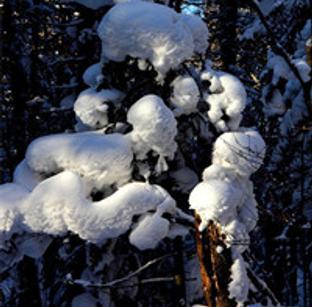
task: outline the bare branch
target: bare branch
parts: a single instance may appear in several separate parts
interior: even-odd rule
[[[124,282],[137,275],[151,266],[169,257],[171,257],[176,254],[174,253],[166,255],[165,255],[149,261],[138,269],[123,277],[106,283],[94,283],[84,280],[78,279],[74,280],[72,279],[70,273],[67,277],[66,282],[73,284],[80,285],[84,287],[106,288],[110,288],[113,287],[118,284]],[[175,278],[173,277],[169,277],[173,279]],[[144,282],[147,283],[149,282]]]

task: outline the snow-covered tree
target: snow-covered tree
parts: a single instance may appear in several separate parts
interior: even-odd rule
[[[95,306],[97,302],[104,306],[174,306],[203,301],[202,293],[198,291],[199,269],[194,259],[186,256],[187,245],[195,252],[193,218],[188,211],[188,198],[201,223],[196,230],[200,245],[207,246],[200,234],[208,228],[209,236],[217,229],[217,242],[206,256],[222,262],[225,254],[228,268],[221,283],[210,274],[217,273],[216,267],[209,273],[213,284],[207,303],[211,300],[218,303],[222,300],[243,306],[248,299],[248,277],[242,254],[249,242],[249,232],[256,226],[257,212],[250,175],[258,169],[264,157],[265,145],[260,135],[252,129],[240,127],[247,96],[243,84],[233,75],[216,70],[206,56],[208,44],[208,29],[199,16],[180,14],[164,5],[147,2],[132,1],[114,5],[104,16],[97,29],[102,46],[100,61],[87,68],[82,79],[88,87],[80,93],[73,105],[77,123],[71,131],[39,137],[28,146],[24,160],[15,168],[13,182],[0,185],[0,213],[1,273],[7,273],[1,283],[4,304],[11,301],[25,304],[19,293],[25,285],[23,259],[31,256],[36,277],[32,282],[37,285],[36,303],[51,306],[66,304]],[[144,284],[171,280],[180,291],[175,301],[155,295],[139,293]],[[139,278],[141,272],[157,261],[151,260],[143,265],[144,260],[156,255],[172,259],[158,271],[164,274],[169,271],[175,276]],[[54,270],[48,269],[51,255],[55,255]],[[88,1],[73,1],[94,9]],[[17,292],[10,288],[11,283],[16,285]],[[169,291],[174,285],[162,286]],[[203,182],[197,181],[203,172]],[[209,154],[213,148],[212,160]]]

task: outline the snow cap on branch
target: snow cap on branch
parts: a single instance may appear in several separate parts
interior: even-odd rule
[[[177,132],[177,123],[172,112],[165,104],[161,98],[155,95],[146,95],[132,105],[127,114],[127,121],[134,126],[130,134],[133,145],[133,149],[138,159],[143,160],[148,152],[152,150],[158,154],[162,160],[166,157],[172,159],[174,156],[177,146],[175,139]]]
[[[43,181],[30,193],[26,192],[21,195],[15,195],[16,205],[11,209],[8,205],[0,203],[0,213],[17,213],[22,217],[23,229],[29,232],[42,233],[53,235],[65,235],[69,230],[83,239],[98,244],[102,243],[109,239],[116,238],[125,233],[131,228],[133,217],[143,215],[142,219],[132,233],[130,242],[141,249],[154,248],[169,232],[169,221],[161,217],[166,212],[174,216],[186,217],[175,207],[175,202],[165,190],[159,186],[135,182],[126,184],[110,196],[98,202],[92,202],[86,198],[87,193],[85,183],[78,174],[68,171],[64,171]],[[0,195],[12,202],[12,196],[5,193],[13,184],[1,186]],[[3,224],[0,229],[2,233],[11,234],[13,225]],[[166,226],[160,232],[154,233],[155,228],[159,223]],[[145,227],[141,228],[143,223]]]
[[[191,218],[176,208],[175,202],[167,192],[159,186],[146,183],[134,182],[124,185],[111,195],[100,201],[93,202],[87,198],[88,194],[84,180],[76,173],[69,171],[64,171],[41,182],[31,192],[13,183],[0,185],[0,240],[1,246],[13,233],[20,232],[36,233],[54,235],[65,235],[69,230],[83,239],[96,244],[102,244],[108,239],[116,238],[131,229],[133,216],[143,216],[130,235],[130,242],[141,250],[155,247],[161,240],[169,234],[170,221],[162,217],[163,213],[168,213],[174,217],[185,219]]]
[[[241,114],[246,106],[247,96],[244,86],[237,78],[230,74],[222,72],[215,71],[207,64],[206,69],[201,75],[201,80],[209,83],[208,90],[205,96],[206,101],[209,105],[210,109],[208,112],[208,116],[211,121],[219,131],[226,131],[239,129],[238,128],[242,118]]]
[[[149,60],[159,74],[162,79],[170,69],[175,69],[184,61],[192,57],[197,52],[204,52],[207,45],[208,35],[208,31],[204,31],[205,24],[200,20],[194,17],[187,17],[177,13],[172,9],[160,4],[137,1],[136,2],[122,3],[116,4],[103,18],[98,28],[98,34],[102,41],[102,52],[104,57],[110,60],[119,62],[124,60],[128,56],[145,60]],[[195,31],[194,26],[201,31]]]
[[[77,120],[90,129],[97,129],[105,127],[109,123],[108,115],[108,111],[109,107],[108,103],[115,103],[119,101],[123,96],[123,94],[117,90],[113,89],[105,89],[98,91],[92,88],[90,88],[81,92],[74,104],[74,109],[76,116]]]
[[[216,141],[214,146],[213,157],[213,164],[221,165],[227,168],[232,168],[242,175],[249,177],[252,173],[258,170],[262,163],[264,158],[265,152],[265,145],[264,141],[259,133],[250,129],[245,131],[237,132],[231,132],[223,133]]]
[[[48,135],[37,139],[30,144],[26,152],[26,161],[29,167],[35,172],[49,175],[57,173],[63,170],[67,170],[74,171],[80,174],[88,184],[90,189],[94,188],[99,189],[114,184],[120,186],[129,180],[131,176],[133,155],[130,142],[123,135],[117,134],[105,135],[98,132],[85,132],[81,133]]]
[[[200,93],[197,85],[195,81],[192,77],[188,76],[178,76],[172,83],[173,89],[173,93],[170,101],[172,105],[175,109],[174,110],[175,115],[178,116],[184,114],[188,115],[192,113],[197,111],[197,105],[199,101]]]

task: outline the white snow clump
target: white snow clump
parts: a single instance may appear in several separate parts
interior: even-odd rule
[[[112,89],[103,89],[97,92],[94,88],[90,88],[81,92],[74,104],[74,109],[76,116],[77,120],[79,121],[89,129],[97,129],[105,127],[109,123],[108,118],[108,111],[109,107],[108,102],[116,104],[123,97],[122,93],[116,90]]]
[[[183,114],[188,115],[192,113],[197,112],[197,106],[200,97],[200,93],[197,85],[195,81],[192,77],[188,76],[178,76],[172,83],[173,89],[173,93],[170,101],[173,107],[175,108],[173,112],[177,117]]]
[[[179,64],[193,56],[195,52],[204,52],[208,39],[208,31],[204,31],[205,24],[200,20],[194,17],[186,17],[163,5],[148,2],[136,1],[137,2],[122,3],[116,4],[103,18],[98,28],[98,34],[102,42],[102,51],[103,57],[113,61],[121,62],[128,56],[145,60],[149,60],[159,74],[159,78],[163,78],[169,70],[177,68]]]
[[[106,186],[115,185],[119,186],[130,180],[132,169],[131,164],[133,157],[130,142],[123,135],[117,134],[105,135],[98,132],[81,132],[83,133],[65,134],[58,134],[41,137],[33,141],[29,146],[26,152],[26,162],[31,169],[37,173],[49,175],[57,173],[63,170],[67,170],[74,171],[80,174],[88,184],[90,189],[95,188],[100,190]]]
[[[201,75],[201,80],[209,82],[209,93],[206,93],[205,98],[206,101],[210,107],[208,113],[208,117],[218,130],[224,132],[224,131],[235,130],[238,128],[242,118],[242,112],[246,106],[247,96],[244,86],[237,78],[230,74],[222,72],[216,71],[207,66],[205,71]]]
[[[238,307],[242,307],[245,306],[244,303],[247,299],[248,298],[249,286],[249,280],[247,275],[246,266],[242,256],[238,253],[234,253],[233,258],[235,259],[232,266],[231,267],[231,281],[228,286],[229,296],[231,298],[235,299]]]
[[[159,167],[159,171],[168,169],[164,158],[173,159],[177,146],[175,139],[177,132],[177,123],[172,112],[165,104],[161,98],[155,95],[146,95],[137,101],[136,103],[132,105],[127,114],[127,121],[134,126],[129,135],[133,144],[132,146],[136,156],[140,160],[145,159],[148,152],[152,150],[159,155]]]

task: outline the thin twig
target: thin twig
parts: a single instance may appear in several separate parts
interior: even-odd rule
[[[136,270],[121,278],[105,283],[94,283],[84,280],[79,279],[73,280],[72,280],[70,275],[68,276],[66,281],[72,284],[75,284],[80,285],[84,287],[107,288],[113,287],[118,284],[128,280],[133,277],[137,275],[151,266],[169,257],[171,257],[176,254],[174,253],[166,255],[165,255],[149,261],[145,264]]]

